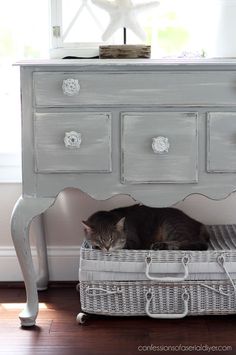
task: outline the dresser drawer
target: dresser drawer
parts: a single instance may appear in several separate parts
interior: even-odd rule
[[[35,160],[35,168],[36,172],[45,173],[56,172],[111,172],[111,116],[107,113],[71,113],[61,112],[59,113],[36,113],[34,117]]]
[[[197,177],[198,144],[197,121],[197,113],[155,112],[151,113],[123,113],[122,118],[122,181],[134,183],[153,183],[157,182],[168,183],[197,183]]]
[[[236,112],[212,112],[208,114],[208,133],[207,138],[208,142],[207,147],[207,172],[236,172]]]
[[[160,71],[152,72],[148,71],[144,72],[89,72],[85,73],[81,72],[35,72],[33,76],[34,78],[34,103],[36,107],[42,107],[46,106],[51,107],[89,105],[163,105],[196,105],[200,106],[213,105],[236,105],[236,72],[205,71],[197,72],[174,71],[170,72]]]

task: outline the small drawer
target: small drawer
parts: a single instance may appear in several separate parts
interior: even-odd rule
[[[111,172],[111,115],[108,113],[93,113],[62,112],[58,113],[35,113],[34,120],[35,158],[35,168],[36,172],[44,173],[71,172]]]
[[[200,106],[223,105],[235,105],[236,101],[236,72],[220,72],[222,71],[196,72],[174,71],[170,72],[161,70],[163,71],[127,72],[53,72],[35,72],[33,76],[34,80],[34,105],[37,107],[60,107],[65,106],[96,105],[142,105],[146,106],[151,105],[195,105]]]
[[[207,120],[207,129],[208,133],[207,136],[207,172],[224,172],[226,173],[231,172],[236,172],[236,112],[209,112]]]
[[[198,159],[198,142],[197,113],[159,112],[153,113],[124,113],[122,116],[122,181],[134,183],[196,183],[198,179],[197,163]]]

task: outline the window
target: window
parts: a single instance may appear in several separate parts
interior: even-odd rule
[[[236,9],[236,0],[159,0],[160,6],[151,11],[144,12],[138,16],[138,20],[145,31],[147,36],[147,44],[152,44],[152,58],[160,58],[168,56],[201,56],[205,55],[210,56],[214,55],[217,27],[220,21],[219,16],[220,12],[225,5],[231,4],[230,12],[232,12],[232,4]],[[103,33],[109,22],[109,15],[103,10],[98,7],[90,0],[51,0],[51,13],[52,23],[51,32],[52,44],[51,57],[62,57],[67,55],[84,56],[90,56],[97,55],[99,44],[104,44],[101,39]],[[123,33],[121,28],[107,43],[112,44],[121,44],[123,39]],[[140,43],[140,40],[131,31],[127,31],[127,43]],[[134,4],[143,3],[145,0],[133,0]]]
[[[49,57],[49,48],[51,48],[51,57],[61,58],[70,55],[85,57],[98,55],[98,47],[102,42],[101,38],[110,18],[107,13],[93,4],[92,0],[20,0],[1,1],[0,24],[0,74],[1,78],[0,93],[0,126],[1,130],[0,149],[0,181],[20,181],[20,103],[19,68],[11,65],[19,59],[45,58]],[[146,12],[139,15],[138,20],[147,35],[147,43],[152,45],[152,58],[191,56],[236,56],[236,43],[234,39],[236,11],[236,0],[159,0],[160,4],[154,11]],[[123,33],[122,28],[109,40],[109,44],[118,44],[123,42]],[[139,43],[140,41],[131,31],[127,31],[127,43]],[[135,4],[144,0],[133,0]]]
[[[19,67],[13,67],[13,63],[20,59],[31,58],[48,57],[49,39],[49,22],[48,1],[44,0],[40,1],[26,0],[17,1],[13,0],[1,1],[0,24],[0,75],[1,79],[0,92],[0,130],[1,134],[0,145],[0,182],[16,182],[21,181],[20,170],[20,107]]]

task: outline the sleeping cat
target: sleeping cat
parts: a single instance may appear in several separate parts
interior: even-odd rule
[[[99,211],[90,216],[87,221],[82,221],[84,228],[86,237],[93,247],[107,251],[111,251],[119,249],[152,249],[156,250],[160,249],[175,250],[206,250],[208,247],[209,235],[204,225],[188,216],[180,210],[173,208],[154,208],[141,205],[133,205],[133,206],[117,208],[110,211]]]

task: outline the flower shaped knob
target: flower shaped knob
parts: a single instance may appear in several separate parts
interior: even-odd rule
[[[66,148],[73,149],[80,148],[81,142],[82,142],[82,138],[81,133],[73,131],[69,131],[71,132],[65,132],[64,143]]]
[[[64,80],[63,79],[62,89],[64,94],[68,96],[73,96],[78,94],[80,90],[80,85],[78,80],[77,79],[69,78]]]
[[[163,153],[168,153],[170,146],[170,144],[168,138],[163,136],[160,136],[152,138],[152,148],[154,153],[162,154]]]

